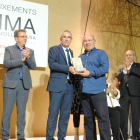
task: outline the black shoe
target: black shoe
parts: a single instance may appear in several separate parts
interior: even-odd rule
[[[136,137],[133,137],[133,140],[140,140],[140,138]]]
[[[17,139],[20,140],[25,140],[25,138],[19,138],[21,139]]]

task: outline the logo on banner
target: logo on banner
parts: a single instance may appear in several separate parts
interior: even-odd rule
[[[10,27],[12,32],[13,31],[14,31],[17,25],[19,30],[20,28],[21,30],[21,22],[21,17],[18,17],[14,24],[12,24],[10,19],[9,15],[5,15],[5,20],[4,18],[5,23],[4,28],[6,31],[9,24]],[[31,20],[32,19],[27,19],[27,21],[24,27],[25,28],[22,28],[23,29],[26,29],[24,30],[28,29],[32,30],[33,34],[36,34],[35,31],[33,24]],[[2,14],[0,14],[0,29],[2,29],[2,23],[3,17],[2,19]],[[7,33],[2,32],[4,33],[1,32],[0,34],[3,34],[5,36]]]

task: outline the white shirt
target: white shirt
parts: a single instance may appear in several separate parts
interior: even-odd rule
[[[66,57],[67,63],[67,65],[69,65],[68,62],[67,51],[65,50],[70,48],[69,47],[67,48],[63,47],[61,43],[61,45],[64,51]],[[70,61],[72,57],[69,49],[69,53],[68,51],[70,57]],[[67,79],[69,79],[69,75],[68,74]],[[72,62],[71,63],[72,65]]]
[[[126,71],[123,70],[123,74],[127,74],[127,71],[130,70],[133,63],[134,62],[132,62],[129,67],[128,67]]]
[[[118,101],[119,97],[120,99],[120,91],[117,89],[116,89],[118,93],[117,96],[113,96],[116,98],[114,99],[115,98],[110,98],[108,97],[113,95],[110,93],[107,95],[106,94],[107,98],[107,102],[109,107],[113,107],[120,106],[119,102]],[[108,87],[109,87],[111,83],[108,83]]]
[[[66,49],[68,49],[69,50],[68,54],[69,52],[70,59],[71,61],[72,56],[71,55],[69,47],[67,48],[63,47],[61,43],[61,45],[64,51],[66,57],[67,63],[69,66],[68,61],[67,53]],[[71,63],[72,65],[72,60]]]

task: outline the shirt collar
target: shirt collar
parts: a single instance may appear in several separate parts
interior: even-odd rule
[[[64,51],[66,51],[66,49],[70,50],[69,46],[68,48],[66,48],[61,44],[62,47]]]
[[[97,47],[95,47],[91,49],[90,52],[94,51],[96,48]],[[87,51],[85,49],[84,53],[87,54]]]
[[[128,70],[130,70],[131,67],[134,62],[133,61],[127,69]]]
[[[21,50],[20,48],[16,43],[17,48]],[[25,49],[25,46],[22,48]]]

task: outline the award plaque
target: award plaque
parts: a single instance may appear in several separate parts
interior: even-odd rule
[[[83,65],[81,59],[82,58],[73,58],[71,59],[74,67],[76,67],[76,71],[79,73],[82,72],[83,68],[84,70]]]

